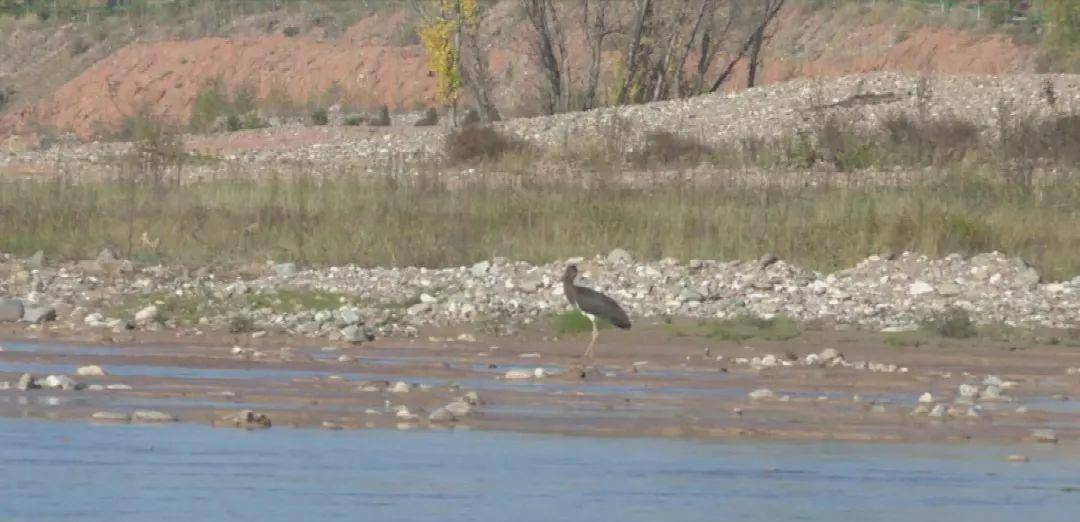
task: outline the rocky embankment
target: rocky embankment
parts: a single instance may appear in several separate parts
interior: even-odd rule
[[[104,251],[98,259],[54,265],[43,263],[39,255],[26,260],[4,255],[0,264],[0,321],[29,323],[54,328],[115,330],[177,328],[259,334],[278,332],[359,343],[377,336],[415,336],[422,327],[476,323],[504,334],[567,308],[558,276],[570,261],[581,265],[580,283],[607,293],[620,301],[635,320],[668,317],[717,318],[784,315],[798,320],[857,324],[895,331],[914,329],[919,321],[951,308],[964,309],[977,323],[1028,326],[1073,327],[1080,316],[1080,277],[1069,282],[1043,283],[1035,269],[1018,260],[994,253],[965,258],[955,255],[936,260],[912,254],[869,258],[855,266],[829,275],[805,269],[769,256],[757,262],[692,260],[635,261],[630,253],[618,249],[605,256],[564,260],[540,266],[496,258],[469,266],[437,269],[334,267],[300,270],[292,263],[268,264],[245,277],[163,266],[140,267]]]
[[[667,131],[696,139],[710,146],[733,145],[758,140],[768,143],[819,127],[829,114],[872,128],[889,115],[953,117],[975,124],[987,138],[993,138],[1001,122],[1016,119],[1041,119],[1080,111],[1080,75],[920,76],[889,72],[825,79],[804,79],[758,87],[734,93],[718,93],[686,99],[530,118],[517,118],[498,123],[496,127],[540,149],[558,154],[573,153],[573,148],[593,143],[606,149],[616,145],[622,154],[634,152],[649,131]],[[185,137],[187,150],[221,161],[185,164],[183,173],[195,180],[243,168],[247,174],[276,171],[291,165],[304,167],[304,172],[339,173],[342,166],[365,168],[362,172],[378,173],[440,158],[449,123],[445,117],[438,127],[415,127],[416,114],[394,115],[390,126],[360,127],[291,125],[225,134]],[[58,142],[44,148],[13,138],[0,156],[0,172],[79,174],[94,167],[107,167],[131,149],[131,144]]]

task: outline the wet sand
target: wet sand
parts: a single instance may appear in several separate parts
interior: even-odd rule
[[[446,341],[469,329],[427,331],[420,340],[382,339],[361,346],[314,344],[309,339],[269,336],[257,339],[227,335],[186,336],[177,332],[137,332],[112,340],[86,334],[13,328],[0,331],[0,381],[11,381],[11,389],[0,391],[0,416],[89,421],[97,411],[130,412],[137,409],[163,410],[186,422],[223,426],[222,418],[246,408],[268,415],[275,427],[333,428],[474,429],[581,435],[907,442],[1029,442],[1032,429],[1051,428],[1062,443],[1080,438],[1080,375],[1067,375],[1067,368],[1080,367],[1080,349],[1059,345],[1025,345],[981,339],[933,341],[921,346],[886,346],[883,333],[853,331],[809,331],[790,341],[721,342],[703,338],[674,336],[666,325],[644,325],[629,332],[603,331],[594,361],[578,359],[589,334],[552,341],[544,332],[528,332],[512,337],[482,337],[473,342]],[[960,383],[980,383],[988,374],[1016,384],[1004,390],[1008,400],[976,402],[981,408],[976,418],[966,415],[967,405],[958,405],[958,416],[937,418],[910,415],[922,393],[931,392],[939,404],[953,405]],[[908,371],[888,373],[839,367],[782,366],[757,370],[733,360],[767,355],[804,357],[828,348],[838,349],[848,361],[869,361],[896,365]],[[14,384],[25,371],[37,375],[66,374],[87,385],[126,384],[131,390],[14,390]],[[482,401],[475,413],[448,424],[430,423],[427,414],[469,391],[477,391]],[[382,381],[411,383],[409,393],[358,390],[364,382],[382,388]],[[511,369],[532,372],[543,367],[548,377],[517,380],[504,378]],[[102,365],[107,377],[74,376],[79,365]],[[237,343],[265,354],[252,360],[231,353]],[[750,400],[749,391],[768,387],[776,396],[767,400]],[[420,417],[416,421],[403,420],[394,414],[401,404]]]

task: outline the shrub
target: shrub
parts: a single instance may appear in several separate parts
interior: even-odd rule
[[[507,136],[488,126],[469,126],[456,129],[447,136],[445,144],[445,152],[448,159],[457,163],[481,160],[492,160],[500,158],[511,152],[519,152],[525,150],[525,145],[519,140]]]
[[[230,132],[236,132],[242,128],[240,117],[234,114],[229,114],[226,119],[226,129]]]
[[[249,333],[255,331],[255,325],[253,319],[247,315],[239,314],[230,315],[228,319],[228,329],[230,333],[234,334]]]
[[[344,124],[347,126],[358,126],[362,124],[364,120],[363,116],[359,115],[350,115],[344,118]]]
[[[326,110],[327,109],[319,108],[311,111],[310,118],[313,125],[320,126],[324,126],[328,124],[329,120],[328,114]]]
[[[14,97],[15,91],[9,87],[0,86],[0,111],[2,111],[5,107]]]
[[[935,314],[920,324],[920,327],[924,330],[946,338],[970,338],[978,334],[975,326],[968,313],[964,310],[957,308],[950,308],[943,312]]]
[[[300,28],[296,26],[289,26],[284,28],[283,32],[284,36],[289,37],[293,37],[297,36],[300,32]]]
[[[711,157],[714,151],[696,139],[666,131],[652,131],[645,134],[643,145],[630,156],[631,163],[639,167],[643,167],[651,165],[664,165],[683,164],[696,165]]]
[[[245,114],[241,124],[242,128],[247,129],[259,129],[268,127],[270,125],[260,117],[257,112],[252,111]]]

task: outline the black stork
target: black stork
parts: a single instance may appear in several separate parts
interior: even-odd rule
[[[565,296],[572,306],[586,316],[592,324],[592,339],[582,357],[591,358],[593,354],[593,349],[598,337],[596,318],[600,317],[607,320],[617,327],[623,329],[631,329],[631,323],[627,315],[617,302],[608,296],[589,288],[573,285],[578,273],[577,265],[572,264],[567,266],[562,279]]]

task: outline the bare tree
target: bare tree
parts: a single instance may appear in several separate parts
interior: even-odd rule
[[[640,56],[643,49],[642,40],[648,23],[653,11],[651,0],[637,0],[637,6],[633,34],[631,38],[627,54],[627,61],[625,75],[615,104],[621,105],[627,102],[632,86],[637,79]]]
[[[474,94],[477,108],[483,121],[487,122],[498,121],[500,116],[488,89],[491,83],[488,54],[481,45],[480,28],[481,24],[477,21],[477,27],[459,29],[460,60],[459,65],[462,78],[464,82]]]
[[[557,12],[552,0],[520,0],[535,33],[533,44],[534,51],[540,62],[547,85],[545,94],[546,100],[546,113],[551,114],[565,111],[568,107],[570,85],[569,70],[566,58],[565,40]]]
[[[785,4],[786,0],[764,0],[762,13],[758,23],[754,26],[754,30],[746,39],[734,57],[730,60],[725,68],[711,86],[709,92],[716,92],[730,76],[734,69],[735,65],[746,57],[747,53],[752,51],[751,77],[756,74],[757,63],[764,38],[765,31],[781,10]]]
[[[582,102],[582,110],[588,110],[596,107],[598,87],[603,48],[603,40],[617,31],[608,24],[608,8],[611,0],[584,0],[583,13],[583,24],[589,48],[589,60],[587,81]]]

